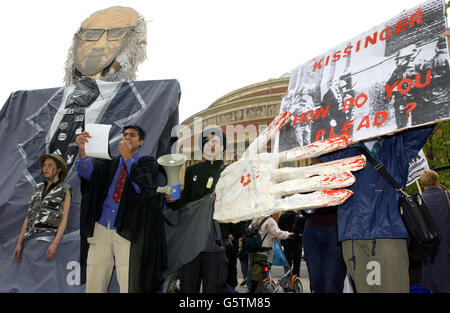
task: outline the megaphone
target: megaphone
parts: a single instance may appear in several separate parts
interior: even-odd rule
[[[182,166],[187,160],[186,156],[181,154],[168,154],[158,158],[157,163],[163,167],[166,173],[167,178],[168,182],[168,185],[164,187],[158,187],[156,192],[165,193],[171,195],[172,199],[176,200],[180,199],[181,195],[180,190],[179,173]]]

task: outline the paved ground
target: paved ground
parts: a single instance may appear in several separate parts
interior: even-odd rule
[[[304,293],[310,293],[309,280],[308,272],[307,271],[306,264],[304,260],[302,260],[300,268],[300,278],[302,282]],[[271,274],[272,278],[275,282],[278,282],[280,278],[284,275],[284,271],[283,267],[277,266],[272,266],[271,270]],[[238,272],[238,286],[236,287],[236,291],[240,293],[247,293],[248,289],[246,285],[242,286],[240,286],[240,284],[243,280],[242,273],[241,274],[239,259],[238,261],[238,266],[237,264]],[[283,292],[281,288],[280,287],[279,292]]]
[[[302,260],[300,268],[300,278],[302,283],[303,289],[303,293],[310,293],[309,278],[305,261]],[[241,270],[240,265],[239,259],[237,260],[238,278],[238,286],[234,289],[239,293],[247,293],[249,292],[248,288],[246,284],[242,286],[240,285],[244,280]],[[278,283],[280,279],[284,276],[284,271],[283,267],[279,266],[272,266],[270,273],[274,282]],[[279,288],[278,292],[283,294],[282,288]],[[177,281],[177,285],[179,288],[179,281]]]

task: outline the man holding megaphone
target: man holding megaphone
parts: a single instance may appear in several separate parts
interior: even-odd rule
[[[180,201],[176,203],[177,208],[181,207],[187,203],[197,200],[208,194],[213,194],[215,186],[217,182],[221,172],[224,168],[223,156],[224,146],[226,143],[226,138],[221,133],[216,135],[216,132],[205,130],[201,138],[201,142],[200,142],[203,154],[203,161],[192,166],[186,168],[184,189],[181,195]],[[168,203],[173,203],[175,202],[171,195],[166,195],[166,199]],[[210,133],[206,135],[205,133]]]
[[[225,255],[225,250],[221,241],[221,237],[219,224],[212,220],[212,213],[210,220],[211,225],[199,225],[195,228],[199,233],[203,231],[205,236],[209,236],[212,240],[207,240],[205,246],[200,247],[191,242],[193,249],[198,249],[199,253],[194,259],[184,265],[177,271],[180,279],[180,292],[185,293],[194,293],[199,292],[199,284],[202,279],[205,293],[218,293],[222,291],[227,277],[227,259]],[[185,172],[184,185],[180,200],[175,201],[170,194],[165,196],[170,207],[174,210],[188,210],[184,205],[198,201],[206,197],[214,197],[214,189],[219,178],[220,174],[225,167],[223,160],[223,152],[226,145],[226,137],[220,129],[206,129],[199,139],[199,144],[202,149],[203,155],[203,159],[200,163],[187,167]],[[210,232],[204,232],[209,226]],[[210,210],[210,207],[205,207],[204,210]]]

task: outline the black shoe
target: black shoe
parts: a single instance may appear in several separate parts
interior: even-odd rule
[[[258,281],[251,281],[251,286],[250,293],[256,293],[256,292],[258,285]]]

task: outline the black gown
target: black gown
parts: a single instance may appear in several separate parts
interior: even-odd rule
[[[158,165],[153,157],[143,156],[133,165],[125,183],[114,226],[117,228],[117,233],[131,242],[130,253],[129,280],[129,292],[154,292],[158,290],[162,281],[162,273],[167,267],[167,252],[162,211],[162,196],[156,192],[157,184]],[[94,171],[89,182],[81,177],[81,190],[82,196],[80,218],[81,249],[80,253],[81,269],[81,282],[86,283],[86,262],[89,245],[86,240],[93,235],[95,223],[100,217],[102,210],[103,203],[119,163],[119,157],[112,160],[94,160]],[[136,182],[142,193],[137,194],[130,181]]]

